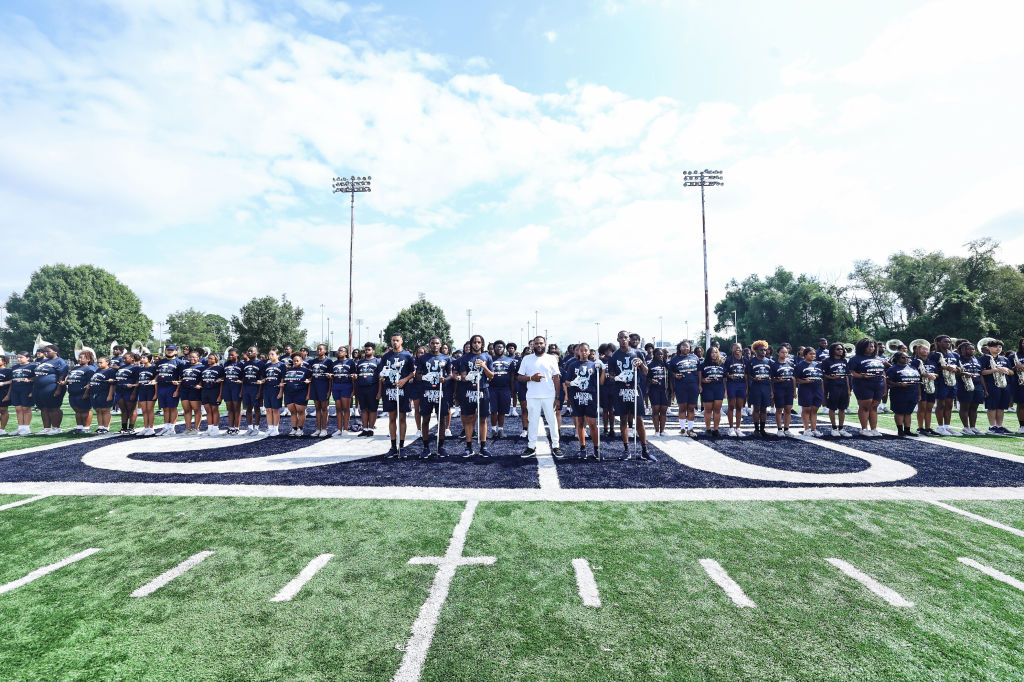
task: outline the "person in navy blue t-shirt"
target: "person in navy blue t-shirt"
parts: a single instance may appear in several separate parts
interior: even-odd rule
[[[199,425],[202,413],[202,373],[205,367],[199,361],[199,354],[195,351],[190,351],[186,365],[182,365],[180,378],[177,383],[182,404],[185,427],[184,434],[189,435],[199,435]]]
[[[138,354],[129,351],[122,356],[122,364],[116,371],[115,400],[121,415],[121,434],[135,435],[135,424],[137,417],[136,413],[139,378]]]
[[[450,398],[445,389],[446,385],[452,383],[453,360],[441,351],[443,345],[440,337],[434,336],[428,341],[428,352],[417,359],[416,375],[425,385],[421,413],[420,431],[423,439],[423,458],[428,458],[433,455],[445,456],[444,447],[446,420],[450,411]],[[431,449],[429,443],[429,434],[431,417],[436,412],[438,416],[438,424],[436,449]]]
[[[511,408],[512,392],[512,385],[511,378],[515,376],[514,359],[507,355],[505,343],[501,340],[496,340],[493,345],[492,366],[494,376],[490,383],[490,402],[489,407],[492,430],[495,437],[503,437],[505,417]]]
[[[177,357],[177,345],[170,344],[165,347],[165,355],[154,363],[156,372],[157,392],[157,400],[163,415],[163,428],[155,435],[166,435],[174,433],[180,399],[179,394],[179,387],[184,361]]]
[[[406,387],[415,377],[415,362],[412,354],[403,347],[404,340],[402,334],[393,334],[390,339],[390,349],[381,357],[378,369],[379,385],[377,399],[383,399],[383,410],[388,413],[391,447],[385,457],[405,456],[403,450],[407,427],[407,415],[410,410],[409,400],[406,394]]]
[[[885,362],[883,358],[876,355],[876,342],[872,339],[864,337],[855,344],[855,355],[849,359],[848,366],[854,393],[858,401],[858,417],[861,427],[861,435],[872,437],[881,436],[877,429],[877,410],[885,391]]]
[[[817,428],[817,414],[824,401],[824,363],[818,361],[816,351],[809,347],[803,350],[803,360],[796,364],[794,376],[798,391],[798,403],[801,407],[801,416],[804,435],[819,437],[823,435]]]
[[[911,427],[913,409],[920,403],[921,373],[909,364],[909,356],[904,351],[897,351],[893,356],[893,364],[885,371],[887,384],[889,388],[890,403],[892,407],[899,437],[916,436]]]
[[[670,403],[670,371],[667,364],[665,348],[655,348],[652,355],[652,359],[648,367],[647,383],[647,401],[650,406],[652,422],[656,435],[663,436],[666,426],[668,407]]]
[[[747,360],[744,356],[742,344],[734,343],[731,348],[731,353],[724,361],[722,367],[725,374],[725,398],[727,402],[727,416],[728,426],[727,435],[738,437],[744,437],[741,429],[742,419],[742,413],[746,402],[748,378],[746,368]]]
[[[267,436],[272,437],[280,436],[279,428],[281,415],[282,399],[281,387],[287,367],[287,363],[281,360],[276,348],[269,348],[267,361],[262,365],[257,383],[259,384],[268,425]]]
[[[694,418],[700,390],[699,367],[701,360],[697,355],[691,352],[691,347],[689,341],[682,341],[677,345],[676,354],[666,362],[667,370],[672,379],[672,390],[676,398],[678,409],[678,418],[681,435],[694,437]]]
[[[463,386],[460,402],[461,419],[465,435],[465,450],[462,456],[469,457],[473,455],[472,439],[479,426],[480,455],[487,458],[491,454],[486,445],[487,435],[487,419],[489,411],[489,381],[494,375],[492,369],[493,359],[484,350],[485,345],[483,337],[477,334],[472,336],[469,343],[469,352],[462,357],[459,371],[460,381]]]
[[[768,347],[767,341],[759,340],[751,344],[754,355],[747,363],[748,391],[748,402],[752,406],[755,434],[766,436],[765,426],[767,417],[767,409],[772,399],[772,361],[767,357]]]
[[[66,361],[59,357],[57,346],[49,345],[44,348],[44,357],[36,363],[34,374],[34,383],[32,391],[35,404],[39,408],[44,428],[39,435],[55,435],[59,433],[63,416],[62,405],[64,394],[64,387],[60,382],[66,377],[69,369]]]
[[[219,424],[220,420],[219,407],[223,397],[225,377],[224,367],[219,363],[220,357],[214,353],[210,353],[206,359],[207,366],[203,368],[201,375],[201,399],[206,413],[207,425],[206,434],[210,436],[220,436]]]
[[[327,430],[331,393],[330,386],[333,369],[334,359],[328,356],[328,347],[324,344],[319,344],[316,348],[316,356],[308,358],[305,363],[312,373],[310,388],[310,397],[314,404],[316,429],[312,436],[317,437],[325,437],[329,435]]]
[[[34,384],[36,363],[30,361],[30,353],[22,351],[17,353],[17,362],[12,369],[12,385],[10,393],[10,401],[15,408],[18,425],[18,435],[29,435],[32,418],[32,409],[34,405],[32,390]]]
[[[332,397],[335,403],[337,431],[332,435],[337,438],[347,436],[350,424],[353,387],[353,379],[355,375],[355,362],[348,357],[348,350],[346,346],[339,346],[336,352],[336,356],[332,365],[331,388]]]
[[[821,363],[824,382],[825,404],[828,409],[831,427],[830,435],[838,437],[851,437],[850,433],[844,429],[846,410],[849,406],[850,386],[849,381],[848,364],[845,356],[846,350],[842,343],[833,343],[829,348],[829,357]]]
[[[111,420],[111,409],[113,405],[117,369],[110,366],[107,358],[102,356],[96,359],[97,370],[93,374],[83,398],[87,397],[96,415],[97,427],[97,433],[108,433]]]
[[[92,352],[88,350],[81,350],[78,355],[78,365],[70,370],[63,382],[67,386],[68,402],[74,411],[76,420],[75,433],[85,433],[91,425],[92,414],[91,405],[86,393],[91,379],[97,368],[94,363]],[[0,432],[5,428],[5,423],[0,425]],[[0,392],[4,391],[4,387],[0,387]]]
[[[240,363],[242,370],[242,403],[246,412],[247,435],[255,435],[259,433],[259,426],[261,421],[262,391],[263,386],[260,382],[263,367],[265,363],[259,356],[257,346],[250,346],[247,350],[244,360]]]
[[[928,355],[929,363],[938,369],[938,377],[935,382],[936,386],[935,395],[935,415],[937,426],[935,430],[938,435],[945,436],[959,435],[951,429],[951,423],[952,409],[957,387],[957,380],[960,369],[960,359],[958,354],[953,350],[951,338],[947,335],[940,335],[935,338],[934,343],[936,350]]]
[[[375,345],[371,342],[365,342],[362,356],[355,364],[355,391],[360,411],[362,428],[361,437],[373,437],[379,402],[379,373],[380,359],[375,357]]]
[[[925,379],[931,380],[933,388],[937,388],[937,381],[939,377],[939,368],[933,365],[929,345],[922,343],[918,343],[911,348],[912,357],[909,364],[922,375],[921,396],[917,411],[918,435],[940,435],[931,428],[932,413],[936,398],[936,391],[926,392]]]
[[[9,419],[10,394],[12,382],[12,370],[8,365],[7,356],[0,353],[0,435],[7,435],[6,429]]]
[[[960,374],[958,378],[957,397],[960,406],[959,415],[963,427],[962,432],[969,435],[982,435],[981,431],[976,428],[978,407],[985,402],[988,394],[986,385],[982,378],[982,366],[976,352],[974,345],[966,341],[962,341],[958,347],[957,351],[960,358]]]
[[[794,399],[795,389],[794,379],[795,367],[793,360],[789,355],[789,346],[785,343],[778,350],[776,359],[771,362],[772,392],[777,428],[777,436],[790,436],[789,429],[791,422],[791,412]]]
[[[645,426],[642,416],[642,400],[639,393],[641,383],[638,377],[649,370],[643,360],[643,353],[629,347],[629,333],[622,329],[617,336],[619,347],[610,357],[608,372],[618,390],[615,397],[615,414],[620,417],[620,429],[624,446],[623,454],[619,459],[626,460],[631,458],[629,447],[630,427],[634,428],[641,447],[640,461],[657,461],[648,451]]]
[[[294,351],[291,357],[292,363],[284,372],[279,394],[290,413],[291,423],[290,437],[303,437],[306,411],[308,404],[312,379],[312,372],[304,361],[304,357],[300,351]]]
[[[600,439],[597,422],[598,413],[597,408],[598,393],[604,377],[604,370],[598,362],[589,360],[590,350],[589,344],[583,342],[575,346],[576,356],[571,363],[567,361],[563,375],[565,383],[569,386],[568,399],[572,411],[579,448],[578,458],[587,459],[586,444],[586,433],[589,428],[593,447],[593,458],[600,460]],[[666,374],[663,361],[660,366],[662,370],[661,380],[666,382]]]
[[[725,394],[725,387],[726,373],[720,349],[713,345],[699,365],[702,404],[704,408],[705,434],[715,438],[721,436],[719,429],[721,417],[721,407]]]
[[[242,407],[242,394],[244,386],[244,362],[240,361],[238,351],[232,347],[227,350],[226,358],[223,365],[224,373],[223,391],[222,395],[227,413],[228,435],[238,435],[240,430]]]
[[[1002,355],[1003,341],[991,338],[984,348],[980,349],[983,354],[980,360],[982,375],[987,395],[985,403],[989,424],[989,433],[997,435],[1011,435],[1011,432],[1003,427],[1004,412],[1011,406],[1013,395],[1013,388],[1010,381],[1014,376],[1011,359]],[[1002,375],[1002,386],[996,385],[996,375]]]
[[[823,337],[818,339],[818,347],[816,351],[816,360],[819,362],[823,362],[829,358],[831,353],[830,346],[826,338]]]
[[[143,424],[142,436],[151,436],[155,434],[154,426],[155,422],[156,378],[156,369],[152,362],[152,354],[143,352],[139,357],[137,400],[138,407],[142,410]]]

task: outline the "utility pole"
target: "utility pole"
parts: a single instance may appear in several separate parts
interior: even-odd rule
[[[710,316],[708,280],[707,247],[705,209],[705,187],[718,186],[724,186],[722,170],[703,170],[684,173],[684,186],[699,186],[701,190],[701,201],[703,248],[705,304],[705,350],[710,349]]]

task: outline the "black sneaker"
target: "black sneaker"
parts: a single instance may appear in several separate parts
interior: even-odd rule
[[[911,429],[907,429],[905,433],[906,436],[913,437],[919,437],[920,433],[916,432]]]
[[[595,447],[593,453],[594,458],[598,461],[602,461],[602,456],[601,456],[599,448]]]
[[[397,446],[392,446],[388,451],[385,456],[388,459],[396,457],[399,453]]]
[[[363,429],[359,435],[359,437],[367,437],[372,436],[372,431],[371,431],[367,429]]]
[[[633,458],[632,457],[628,449],[628,447],[619,458],[619,461],[628,461]]]
[[[482,447],[481,445],[480,453],[479,453],[481,457],[490,457],[493,455],[492,454],[484,444]]]
[[[562,454],[561,449],[560,447],[554,447],[556,448],[552,448],[552,454],[555,459],[559,459],[560,460],[565,458]]]
[[[133,428],[129,428],[125,433],[130,436],[135,436],[137,431]]]
[[[462,455],[463,458],[467,458],[471,457],[475,454],[471,445],[467,445]]]
[[[521,455],[521,458],[531,458],[536,456],[536,449],[528,447]]]
[[[647,449],[643,449],[641,452],[640,457],[641,460],[649,462],[657,462],[656,457],[649,453]]]
[[[407,452],[404,448],[400,447],[398,449],[398,458],[403,460],[408,458],[408,456]]]
[[[420,459],[429,459],[432,454],[431,450],[428,446],[424,446],[421,452]]]

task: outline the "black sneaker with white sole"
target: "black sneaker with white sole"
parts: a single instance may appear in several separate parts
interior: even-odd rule
[[[392,446],[386,453],[385,457],[389,459],[396,457],[399,453],[397,446]]]
[[[462,455],[463,458],[468,458],[474,456],[474,452],[471,445],[467,445]]]
[[[536,456],[536,449],[528,447],[521,455],[521,458],[530,458]]]
[[[479,453],[481,457],[490,457],[493,455],[492,454],[485,445],[483,446],[482,446]]]
[[[552,454],[554,458],[560,460],[564,459],[560,447],[553,447],[552,450]]]

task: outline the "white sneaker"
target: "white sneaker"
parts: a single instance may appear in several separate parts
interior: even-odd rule
[[[342,438],[346,436],[346,431],[342,429],[338,429],[332,436],[334,438]]]
[[[151,436],[155,435],[155,432],[153,428],[144,428],[141,435],[146,436]]]
[[[824,433],[817,429],[813,429],[811,433],[814,437],[819,437],[817,438],[823,437]]]
[[[776,411],[774,407],[769,407],[767,410],[767,414],[772,416],[776,414]]]
[[[528,436],[528,431],[525,429],[523,429],[519,437],[522,438],[527,438]],[[446,437],[448,432],[446,430]]]
[[[1018,434],[1024,434],[1024,426],[1022,426],[1015,432]]]
[[[452,432],[450,428],[449,428],[445,430],[445,437],[448,438],[452,438]],[[522,437],[525,437],[526,432],[524,430],[524,436]]]
[[[207,431],[207,435],[212,436],[218,436],[222,435],[222,434],[218,426],[211,426],[213,427],[208,427]]]
[[[843,429],[839,431],[840,436],[843,437],[848,438],[852,437],[852,434],[848,431],[844,429]]]
[[[747,435],[742,429],[736,428],[738,429],[734,429],[735,435],[734,433],[735,436],[740,438],[747,437],[748,433]]]
[[[957,437],[963,436],[962,432],[959,432],[950,427],[947,426],[947,433],[946,435]]]
[[[781,438],[785,437],[785,432],[781,429],[777,429],[776,434],[777,438]]]

